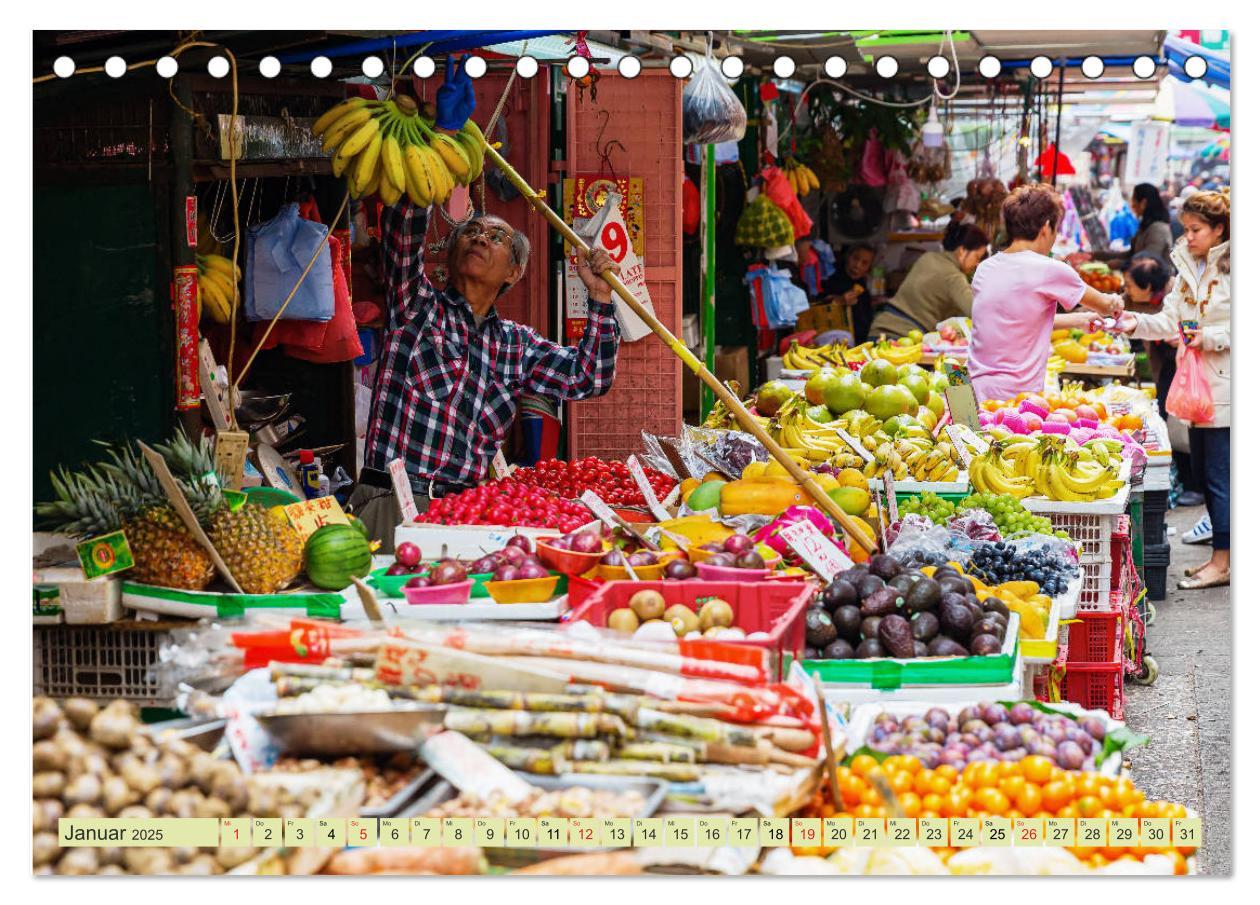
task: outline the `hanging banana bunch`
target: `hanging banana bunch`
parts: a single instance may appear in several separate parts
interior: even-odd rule
[[[820,188],[820,182],[817,176],[811,168],[801,163],[792,157],[788,157],[785,161],[782,169],[794,191],[797,195],[803,197],[813,190]]]
[[[241,277],[240,267],[235,267],[229,258],[216,254],[196,255],[198,271],[198,290],[197,301],[199,318],[204,311],[215,323],[226,324],[231,322],[233,295],[239,296],[239,291],[236,286]]]
[[[481,176],[484,163],[485,138],[470,118],[459,132],[452,135],[436,132],[433,121],[423,117],[411,97],[402,96],[384,101],[350,98],[327,111],[312,125],[312,133],[323,139],[323,150],[332,153],[333,175],[346,177],[352,198],[377,194],[388,205],[396,204],[404,194],[415,204],[426,207],[434,203],[446,203],[456,185],[468,186]]]

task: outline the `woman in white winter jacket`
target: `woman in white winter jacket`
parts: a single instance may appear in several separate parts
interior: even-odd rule
[[[1214,416],[1210,423],[1190,425],[1191,453],[1197,471],[1203,476],[1204,493],[1211,522],[1213,555],[1206,563],[1187,571],[1187,577],[1178,586],[1189,590],[1230,584],[1229,524],[1230,506],[1230,417],[1231,373],[1230,346],[1230,213],[1228,196],[1217,192],[1198,192],[1185,201],[1180,214],[1185,233],[1173,249],[1172,257],[1177,273],[1160,312],[1153,314],[1124,313],[1120,322],[1121,329],[1139,339],[1168,340],[1180,338],[1187,347],[1200,349],[1214,404]]]

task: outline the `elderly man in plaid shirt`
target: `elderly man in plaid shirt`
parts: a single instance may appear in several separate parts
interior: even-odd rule
[[[445,290],[435,289],[423,271],[424,238],[430,213],[405,199],[381,214],[381,238],[389,313],[383,353],[377,375],[359,488],[350,503],[375,536],[388,540],[399,518],[386,469],[392,460],[402,458],[421,511],[433,499],[462,491],[487,477],[490,463],[512,424],[519,398],[523,392],[565,401],[601,396],[612,387],[620,336],[609,285],[600,274],[619,271],[605,251],[595,250],[577,268],[588,293],[588,321],[578,345],[569,348],[545,339],[532,328],[499,318],[494,306],[498,297],[522,278],[531,250],[526,237],[500,218],[482,215],[460,225],[451,235],[448,254],[449,280]],[[456,105],[442,95],[448,86],[460,91],[460,72],[439,91],[437,126],[455,132],[472,112],[470,83]]]

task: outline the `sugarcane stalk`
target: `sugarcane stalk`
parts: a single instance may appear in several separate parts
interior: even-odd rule
[[[845,513],[820,485],[785,452],[730,390],[696,358],[694,354],[639,302],[615,274],[609,270],[601,275],[616,294],[671,350],[680,360],[708,386],[733,415],[743,429],[754,436],[803,488],[820,508],[839,523],[863,550],[869,554],[876,552],[877,548],[852,517]],[[529,202],[569,244],[584,254],[592,250],[546,202],[544,193],[535,191],[494,148],[485,144],[486,155]]]

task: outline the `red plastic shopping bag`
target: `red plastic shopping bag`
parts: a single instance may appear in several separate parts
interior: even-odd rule
[[[795,240],[808,236],[813,227],[813,222],[800,203],[798,197],[779,168],[774,166],[768,166],[762,169],[763,189],[766,196],[787,215],[793,227]]]
[[[1166,406],[1167,412],[1192,424],[1210,424],[1214,419],[1214,404],[1208,374],[1199,349],[1182,346],[1178,351],[1176,370],[1167,397]]]

